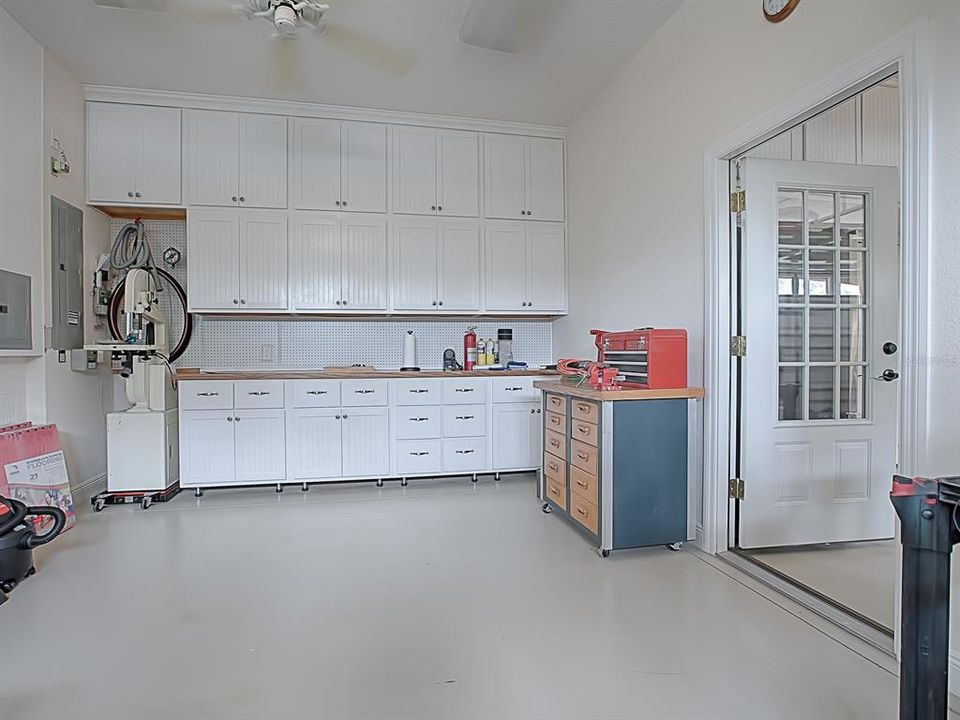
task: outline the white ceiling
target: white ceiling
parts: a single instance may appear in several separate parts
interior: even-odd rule
[[[365,33],[416,54],[418,63],[401,78],[380,73],[331,48],[324,39],[310,34],[291,42],[269,37],[272,29],[266,22],[221,15],[232,0],[171,0],[194,11],[157,13],[98,7],[93,0],[0,0],[0,4],[84,83],[150,89],[298,100],[353,106],[569,126],[586,103],[629,60],[679,6],[682,0],[512,0],[535,12],[536,21],[525,34],[518,54],[506,54],[463,45],[457,37],[470,0],[330,0],[330,22]],[[281,49],[296,54],[303,73],[280,82],[272,61],[276,43],[298,45]]]

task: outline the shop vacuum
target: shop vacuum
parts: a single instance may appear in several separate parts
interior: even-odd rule
[[[28,506],[19,501],[0,496],[0,605],[6,602],[8,594],[24,579],[35,573],[33,562],[33,549],[54,539],[62,532],[66,524],[66,516],[59,508]],[[53,518],[53,525],[44,533],[38,535],[33,519],[45,516]]]

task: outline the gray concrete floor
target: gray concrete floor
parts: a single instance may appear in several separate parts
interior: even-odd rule
[[[211,492],[198,500],[187,494],[147,511],[120,507],[82,516],[77,527],[38,554],[39,573],[18,588],[0,612],[0,715],[4,720],[97,718],[675,718],[896,718],[897,680],[893,675],[693,553],[656,548],[599,558],[562,519],[541,514],[530,475],[503,480],[411,482],[409,488],[352,486],[275,493],[270,489]]]

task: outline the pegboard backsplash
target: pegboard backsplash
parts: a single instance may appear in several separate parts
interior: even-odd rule
[[[510,320],[471,322],[460,320],[411,321],[400,318],[382,318],[366,320],[315,320],[306,318],[262,319],[235,319],[216,317],[195,318],[193,339],[176,366],[208,369],[316,369],[321,367],[362,363],[382,369],[396,369],[401,365],[404,332],[413,330],[417,338],[417,362],[424,370],[441,368],[443,349],[454,348],[461,363],[463,335],[469,325],[476,325],[478,338],[496,338],[499,327],[513,329],[513,358],[535,367],[553,362],[552,325],[549,321]],[[182,221],[143,221],[156,264],[168,270],[186,288],[186,224]],[[163,251],[171,247],[178,249],[184,259],[173,269],[162,262]],[[114,238],[127,221],[113,219],[110,228]],[[179,338],[179,323],[173,323],[172,334]]]

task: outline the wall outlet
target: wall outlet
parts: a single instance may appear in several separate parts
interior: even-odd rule
[[[261,349],[260,358],[262,362],[276,362],[276,345],[270,344],[262,344]]]

